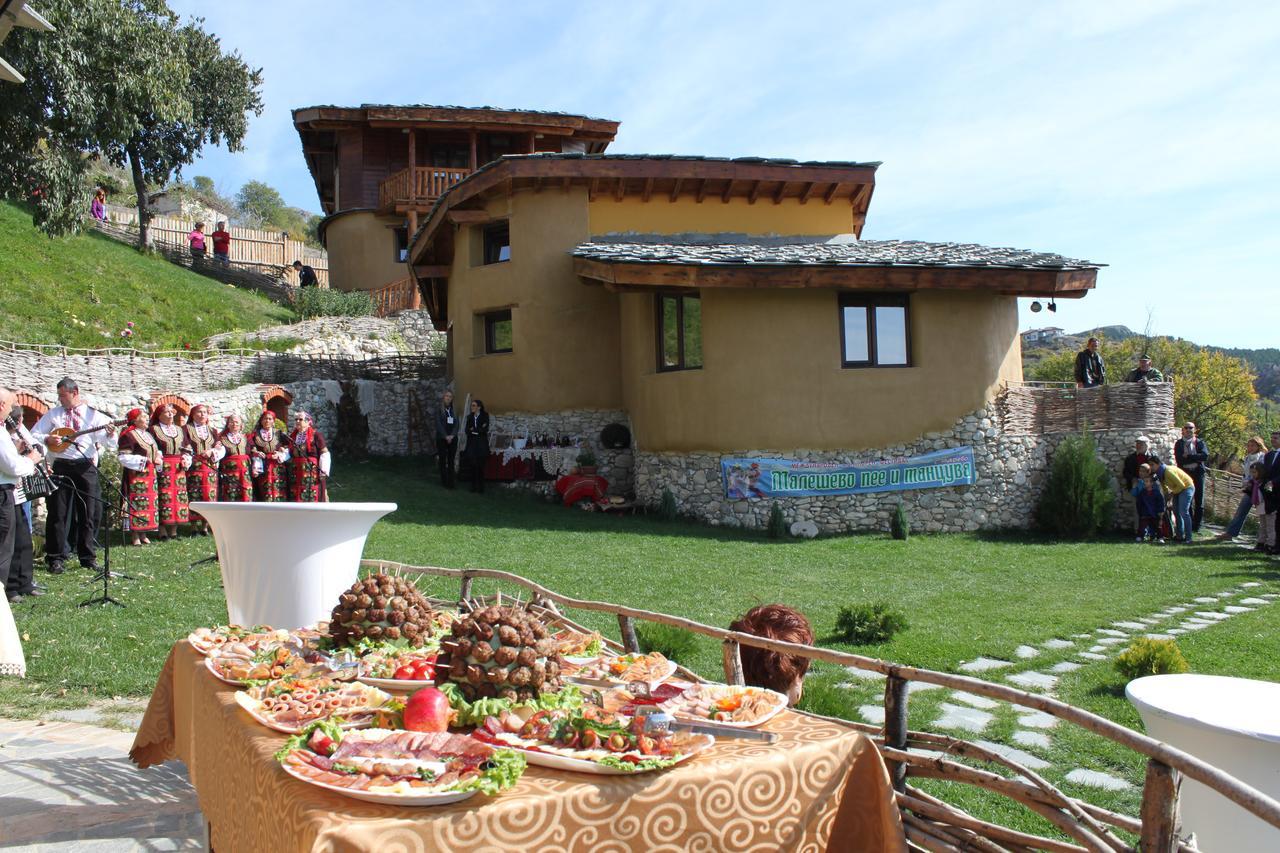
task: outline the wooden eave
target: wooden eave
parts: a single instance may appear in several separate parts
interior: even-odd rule
[[[601,285],[612,291],[655,292],[670,289],[732,288],[824,289],[861,291],[977,291],[1013,296],[1065,298],[1081,298],[1096,285],[1097,269],[1052,270],[985,267],[954,267],[830,265],[808,264],[782,265],[727,265],[632,262],[607,262],[584,258],[574,258],[574,271],[586,284]]]

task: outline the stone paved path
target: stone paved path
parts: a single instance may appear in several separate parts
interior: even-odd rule
[[[0,720],[0,849],[22,851],[70,851],[74,853],[129,853],[133,851],[199,850],[204,848],[204,823],[184,767],[179,761],[139,771],[126,757],[134,735],[79,723]]]

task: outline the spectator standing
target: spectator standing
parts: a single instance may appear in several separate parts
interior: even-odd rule
[[[318,280],[314,270],[311,266],[303,264],[300,260],[293,261],[293,267],[298,273],[300,287],[309,287],[318,285]]]
[[[1265,455],[1265,445],[1260,437],[1254,436],[1248,440],[1242,469],[1243,475],[1243,492],[1235,513],[1226,531],[1218,535],[1218,540],[1227,540],[1235,538],[1241,531],[1251,508],[1256,505],[1251,484],[1252,472],[1255,464],[1261,463]]]
[[[196,222],[193,229],[188,235],[188,240],[191,254],[193,261],[198,262],[202,261],[206,253],[206,236],[204,233],[204,222]]]
[[[91,203],[91,213],[94,219],[100,221],[105,222],[107,218],[105,205],[106,203],[106,195],[105,190],[100,187],[95,191],[94,197]]]
[[[1193,541],[1191,525],[1191,504],[1195,491],[1194,482],[1188,474],[1175,466],[1162,465],[1154,466],[1144,464],[1139,469],[1139,475],[1144,478],[1154,476],[1165,493],[1173,498],[1175,506],[1175,515],[1178,522],[1175,538],[1189,544]]]
[[[1187,422],[1182,429],[1182,439],[1175,444],[1175,464],[1192,477],[1196,489],[1192,520],[1192,533],[1199,530],[1203,516],[1203,498],[1205,475],[1205,464],[1208,458],[1207,448],[1204,441],[1195,434],[1195,423]]]
[[[453,408],[453,393],[447,389],[442,395],[441,404],[435,416],[435,424],[437,455],[441,485],[450,489],[455,488],[455,458],[458,444],[457,439],[459,423]]]
[[[1144,463],[1153,466],[1159,465],[1161,461],[1158,456],[1150,451],[1150,442],[1148,437],[1144,435],[1136,437],[1134,451],[1125,458],[1123,465],[1123,478],[1126,491],[1132,494],[1139,477],[1138,470]],[[1135,493],[1135,534],[1141,530],[1141,500]]]
[[[1165,381],[1163,374],[1157,369],[1153,367],[1149,356],[1145,353],[1140,356],[1138,366],[1129,373],[1126,378],[1125,382],[1138,382],[1143,381],[1151,383],[1159,383]]]
[[[469,463],[472,479],[471,491],[482,494],[484,487],[484,471],[489,453],[489,438],[490,418],[481,400],[473,399],[470,404],[470,412],[467,416],[465,424],[466,445],[464,451],[465,456]]]
[[[1139,524],[1136,542],[1150,541],[1155,544],[1165,544],[1160,529],[1160,519],[1165,509],[1165,498],[1154,478],[1149,474],[1137,481],[1130,491],[1136,500]],[[1150,472],[1150,466],[1145,466]]]
[[[231,240],[231,236],[226,229],[226,223],[221,221],[217,223],[215,231],[211,234],[215,261],[224,267],[229,266],[229,248]]]
[[[1095,337],[1089,337],[1085,348],[1077,354],[1074,369],[1074,375],[1077,388],[1089,388],[1103,385],[1106,381],[1104,361],[1100,353],[1100,340]]]
[[[1263,478],[1264,488],[1269,490],[1272,498],[1266,502],[1263,520],[1263,540],[1265,544],[1264,549],[1276,554],[1280,548],[1280,539],[1277,535],[1278,510],[1280,510],[1280,429],[1270,433],[1271,448],[1263,458]]]

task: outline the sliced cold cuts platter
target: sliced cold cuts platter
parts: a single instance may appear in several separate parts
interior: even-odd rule
[[[563,668],[564,678],[584,685],[613,688],[625,686],[637,682],[644,682],[653,688],[672,676],[677,670],[676,664],[658,652],[646,654],[629,654],[616,656],[602,655],[595,658],[568,658]]]
[[[376,712],[394,698],[391,694],[358,682],[343,682],[322,677],[282,680],[235,693],[235,701],[258,722],[267,727],[286,734],[297,734],[310,724],[319,720],[341,718],[340,726],[345,729],[367,726],[373,722]]]

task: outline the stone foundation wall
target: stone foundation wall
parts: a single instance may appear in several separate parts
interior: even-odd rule
[[[681,513],[715,526],[766,527],[772,500],[731,500],[726,497],[719,466],[722,457],[766,457],[837,463],[871,462],[965,446],[973,447],[978,481],[972,486],[863,494],[783,498],[777,499],[788,522],[812,521],[826,534],[888,529],[893,510],[901,500],[915,529],[927,532],[951,532],[1030,527],[1036,504],[1046,482],[1053,450],[1068,433],[1040,436],[1002,434],[994,403],[959,420],[950,431],[928,434],[914,443],[861,452],[753,449],[730,453],[673,454],[636,452],[635,487],[637,501],[657,507],[664,488],[670,488]],[[1135,429],[1094,432],[1100,457],[1110,464],[1118,481],[1125,458],[1139,434],[1148,434],[1160,458],[1170,458],[1178,432],[1172,429],[1161,435]],[[1131,499],[1118,493],[1118,524],[1129,524]]]

